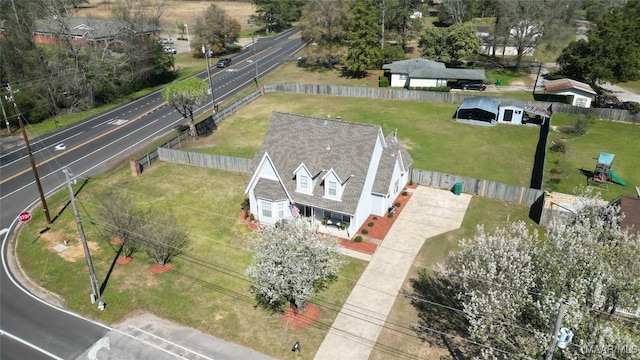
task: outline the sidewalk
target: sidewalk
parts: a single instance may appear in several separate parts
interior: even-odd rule
[[[441,190],[419,186],[414,192],[405,209],[400,215],[376,252],[339,313],[315,356],[316,360],[351,359],[368,359],[416,255],[419,251],[427,238],[432,237],[459,228],[466,212],[471,196],[466,194],[455,196],[449,191]]]

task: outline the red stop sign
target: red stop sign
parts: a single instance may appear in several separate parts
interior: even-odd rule
[[[27,211],[23,211],[25,212],[21,212],[18,216],[19,221],[23,223],[26,223],[30,221],[32,217],[32,213]]]

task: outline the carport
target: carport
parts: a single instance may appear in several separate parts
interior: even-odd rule
[[[486,97],[468,97],[463,100],[456,112],[455,117],[456,121],[480,125],[494,125],[498,118],[500,104],[498,100]]]

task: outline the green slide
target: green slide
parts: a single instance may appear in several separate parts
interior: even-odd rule
[[[610,174],[611,178],[624,187],[626,187],[627,184],[618,176],[615,173],[611,168],[609,171],[609,176]]]

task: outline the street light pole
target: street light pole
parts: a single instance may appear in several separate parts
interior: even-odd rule
[[[203,43],[202,47],[202,51],[206,59],[207,75],[212,101],[212,119],[216,112],[216,106],[215,101],[214,90],[212,82],[212,77],[210,73],[210,63],[209,56],[210,48],[206,50],[204,43]]]

